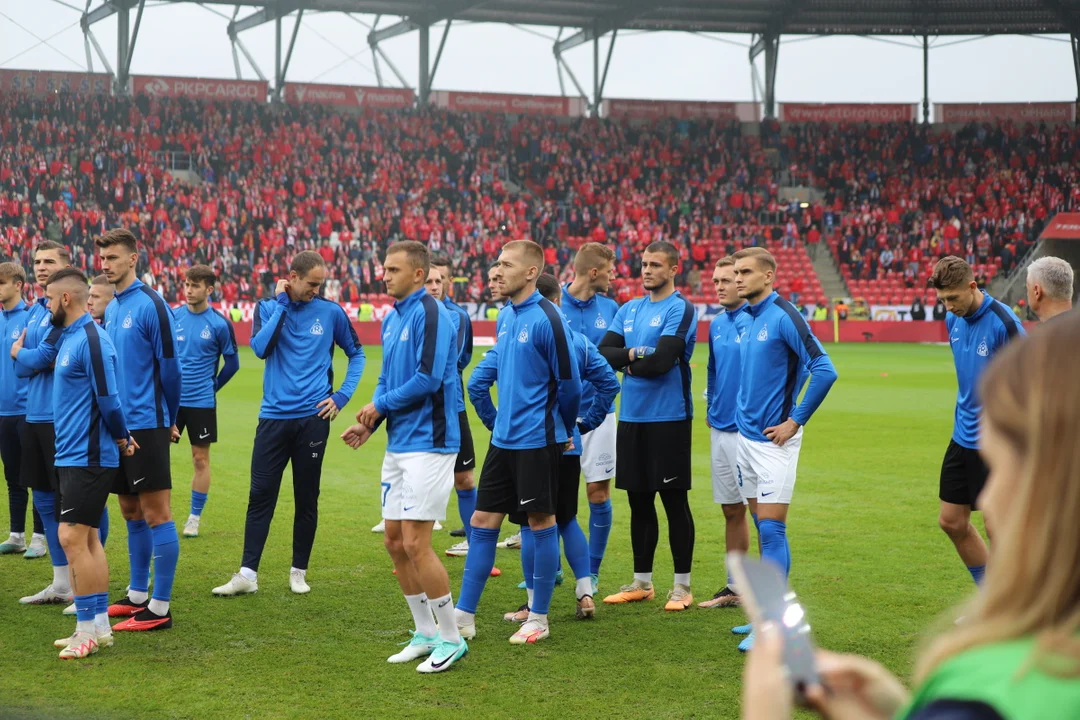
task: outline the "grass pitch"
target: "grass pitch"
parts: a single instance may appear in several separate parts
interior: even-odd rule
[[[662,597],[671,586],[671,563],[663,527],[655,571],[657,601],[613,608],[599,603],[594,622],[575,621],[572,580],[557,588],[551,611],[552,636],[536,646],[514,647],[506,642],[513,629],[500,615],[524,602],[518,551],[498,551],[496,563],[505,573],[487,583],[469,655],[448,673],[422,677],[412,666],[385,663],[412,625],[380,536],[369,531],[379,518],[379,476],[385,436],[380,433],[356,453],[335,439],[372,393],[380,365],[380,347],[370,347],[361,388],[333,429],[323,471],[320,524],[309,572],[310,595],[294,596],[288,589],[293,505],[288,471],[253,597],[215,598],[209,592],[239,568],[251,449],[261,395],[262,363],[243,347],[240,372],[219,396],[219,442],[212,451],[213,483],[199,539],[183,539],[173,599],[174,629],[158,633],[116,634],[116,644],[85,661],[60,662],[51,642],[71,633],[74,619],[61,616],[59,607],[20,607],[16,598],[39,590],[52,578],[48,561],[0,556],[0,717],[164,718],[479,717],[737,717],[743,662],[729,628],[745,621],[739,609],[664,613]],[[906,678],[918,640],[937,615],[973,590],[970,578],[936,523],[938,468],[951,432],[955,381],[947,347],[870,344],[829,346],[841,379],[806,431],[789,531],[793,556],[792,583],[807,607],[816,642],[830,649],[868,654]],[[694,511],[697,532],[692,584],[698,601],[711,596],[724,582],[722,512],[710,500],[708,437],[703,400],[707,349],[700,347],[695,357]],[[628,508],[623,493],[614,491],[614,528],[601,574],[601,597],[632,577]],[[110,597],[119,597],[127,583],[126,531],[114,499],[109,543]],[[180,527],[189,511],[190,458],[185,438],[172,456],[174,517]],[[456,598],[464,560],[444,557]],[[473,416],[479,466],[489,435]],[[452,495],[446,529],[460,525]],[[436,535],[440,551],[454,542],[445,531]],[[581,497],[581,525],[587,529],[588,503]]]

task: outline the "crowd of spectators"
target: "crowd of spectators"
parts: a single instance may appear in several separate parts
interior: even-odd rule
[[[616,250],[617,293],[623,300],[638,292],[639,253],[651,240],[670,239],[685,256],[679,286],[701,302],[711,298],[710,277],[713,260],[747,245],[766,245],[791,259],[779,276],[780,291],[810,303],[825,302],[805,249],[829,246],[851,284],[881,280],[907,291],[923,287],[928,266],[943,253],[966,256],[986,274],[1010,269],[1031,245],[1049,216],[1080,207],[1080,136],[1074,127],[969,126],[959,130],[908,125],[763,124],[761,135],[745,133],[739,123],[672,121],[633,123],[425,111],[341,113],[316,106],[279,106],[170,99],[49,96],[0,95],[0,251],[30,265],[29,250],[41,236],[70,245],[76,266],[95,271],[92,237],[111,227],[128,226],[143,240],[141,271],[171,300],[179,298],[183,269],[200,261],[219,271],[221,298],[229,302],[266,296],[297,250],[316,249],[328,262],[327,298],[353,303],[382,292],[380,254],[393,239],[418,239],[452,255],[458,269],[454,292],[458,300],[483,300],[485,271],[505,241],[527,236],[543,244],[554,272],[569,280],[573,249],[586,240],[606,242]],[[792,184],[811,186],[819,199],[808,202],[783,201],[780,188]],[[182,182],[171,171],[179,162],[189,164],[199,183]]]

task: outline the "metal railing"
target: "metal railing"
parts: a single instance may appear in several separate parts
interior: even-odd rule
[[[187,152],[167,151],[155,151],[153,154],[154,161],[163,168],[168,170],[185,171],[190,171],[194,169],[193,159],[191,153]]]

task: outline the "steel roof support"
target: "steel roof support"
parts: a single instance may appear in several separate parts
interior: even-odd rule
[[[1070,43],[1072,51],[1073,65],[1077,86],[1077,109],[1080,110],[1080,34],[1074,33],[1070,35]],[[1080,113],[1077,113],[1076,122],[1080,125]]]
[[[769,118],[775,117],[775,86],[780,35],[779,30],[771,26],[765,33],[759,36],[751,46],[749,53],[750,62],[753,63],[758,55],[765,53],[765,85],[763,103],[764,117]]]
[[[418,27],[419,42],[418,85],[418,103],[420,107],[427,107],[430,91],[430,25],[423,24]]]
[[[626,6],[597,18],[591,25],[565,39],[556,42],[553,49],[555,55],[560,55],[571,49],[587,42],[595,40],[657,7],[662,3],[658,0],[631,0]]]
[[[428,78],[429,84],[429,88],[434,83],[434,79],[437,72],[448,35],[452,23],[452,19],[448,19],[443,29],[443,31],[433,64]]]

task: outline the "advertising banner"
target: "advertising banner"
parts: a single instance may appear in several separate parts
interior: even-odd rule
[[[133,76],[131,79],[133,94],[154,97],[183,97],[214,100],[242,100],[266,102],[269,84],[264,81],[254,81],[174,77],[150,76]]]
[[[111,93],[111,80],[108,74],[54,71],[20,70],[0,69],[0,92],[16,92],[42,95],[60,92],[68,92],[81,95],[103,95]]]
[[[780,103],[779,118],[782,122],[833,122],[876,123],[909,122],[916,120],[916,104],[825,104],[803,103]]]
[[[382,109],[401,109],[413,107],[415,96],[413,89],[400,88],[349,86],[301,83],[286,83],[285,88],[285,102],[292,104],[314,104],[344,107]]]
[[[1007,120],[1019,123],[1062,122],[1073,122],[1076,117],[1076,105],[1072,102],[1039,102],[1035,103],[970,103],[934,104],[934,122],[943,123],[958,123],[983,122],[997,120]]]

